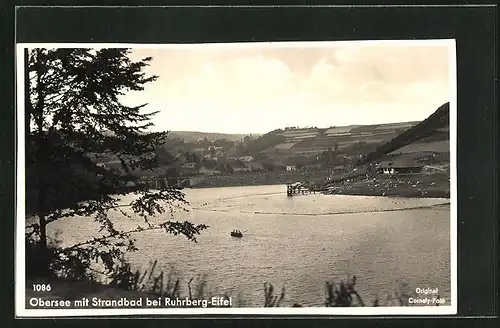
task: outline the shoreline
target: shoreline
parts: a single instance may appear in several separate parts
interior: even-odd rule
[[[450,191],[449,174],[445,173],[429,174],[389,175],[363,176],[334,183],[325,184],[324,190],[315,192],[328,195],[370,196],[387,197],[422,198],[443,198],[450,199]],[[309,172],[308,176],[299,172],[293,172],[296,174],[259,174],[216,176],[208,177],[199,183],[188,188],[191,189],[204,189],[215,188],[283,185],[283,192],[286,196],[286,183],[294,179],[297,181],[304,181],[304,179],[315,179],[310,175],[313,173],[317,176],[321,175],[324,177],[325,172]]]
[[[450,199],[450,182],[448,173],[432,173],[428,174],[387,175],[368,176],[361,178],[346,181],[337,185],[331,186],[328,194],[359,195],[372,196],[386,196],[416,198],[443,198]]]
[[[321,191],[317,191],[316,194],[331,195],[357,196],[384,197],[390,197],[413,198],[427,198],[446,199],[450,199],[449,191],[445,190],[436,190],[428,191],[424,195],[420,191],[400,189],[402,190],[393,190],[384,194],[384,192],[373,191],[365,190],[364,191],[358,190],[344,190],[340,192]],[[278,184],[271,183],[267,184],[252,184],[233,186],[214,186],[192,187],[186,189],[206,189],[219,188],[242,187],[261,186],[263,187],[273,185],[280,185]],[[283,194],[286,195],[286,190],[284,187]],[[293,197],[300,196],[301,195],[297,195]]]
[[[450,200],[450,196],[449,191],[443,190],[433,190],[424,192],[416,190],[398,189],[400,190],[392,190],[388,192],[372,191],[367,190],[363,191],[355,190],[345,190],[341,192],[328,192],[324,194],[329,195],[335,195],[358,196],[368,196],[381,197],[420,198],[446,199]]]
[[[291,182],[303,181],[309,179],[313,180],[322,179],[331,175],[331,170],[325,169],[326,170],[308,171],[303,172],[297,171],[290,172],[286,171],[275,172],[277,171],[256,172],[240,173],[224,175],[202,176],[196,177],[190,180],[190,188],[195,189],[219,187],[255,186],[263,185],[282,185]]]

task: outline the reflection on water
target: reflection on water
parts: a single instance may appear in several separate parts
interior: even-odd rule
[[[285,305],[296,303],[312,306],[322,306],[324,299],[324,285],[326,280],[335,281],[356,275],[358,279],[358,290],[367,303],[377,295],[382,298],[396,290],[401,283],[407,283],[411,290],[420,287],[439,288],[440,297],[450,298],[450,214],[446,199],[414,199],[329,195],[304,195],[287,198],[283,186],[253,186],[186,190],[186,195],[191,204],[191,211],[177,213],[175,219],[207,224],[211,227],[198,238],[198,243],[191,242],[182,237],[166,235],[158,230],[136,234],[139,251],[129,257],[134,265],[146,269],[153,260],[158,259],[158,268],[168,271],[172,264],[186,280],[204,273],[212,290],[242,297],[248,306],[261,306],[263,302],[263,282],[271,282],[279,289],[284,285],[286,289]],[[51,234],[60,229],[64,244],[70,245],[95,235],[95,224],[87,218],[61,220],[51,224]],[[137,227],[139,221],[121,217],[117,214],[117,227],[124,229]],[[243,238],[232,238],[229,233],[233,228],[244,232]]]

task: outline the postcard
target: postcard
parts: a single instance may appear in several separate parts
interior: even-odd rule
[[[16,277],[16,316],[21,317],[48,317],[146,315],[364,315],[407,315],[456,314],[457,304],[457,197],[456,187],[457,93],[455,39],[437,40],[368,40],[364,41],[174,44],[20,43],[16,49],[17,140]]]

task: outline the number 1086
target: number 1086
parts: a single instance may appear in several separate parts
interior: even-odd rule
[[[33,284],[33,291],[39,292],[42,291],[49,291],[51,290],[51,286],[48,284]]]

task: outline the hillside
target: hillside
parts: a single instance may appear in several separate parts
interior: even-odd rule
[[[214,141],[218,139],[225,139],[229,141],[238,141],[244,138],[246,134],[229,134],[210,132],[186,131],[169,131],[169,138],[177,138],[182,139],[186,142],[195,142],[200,139],[206,138],[209,141]]]
[[[371,125],[356,125],[325,128],[289,128],[274,130],[252,141],[248,146],[248,152],[253,155],[260,153],[271,156],[308,155],[314,155],[326,151],[330,148],[347,153],[367,153],[375,150],[377,146],[395,137],[415,125],[419,122],[402,122],[400,123],[394,123]]]
[[[189,165],[214,171],[216,164],[229,160],[239,160],[245,162],[244,167],[234,166],[231,171],[255,171],[257,166],[263,166],[264,170],[285,169],[288,165],[300,170],[312,170],[329,168],[349,171],[355,166],[404,155],[419,161],[424,158],[433,162],[449,162],[449,141],[448,104],[444,104],[422,122],[404,122],[368,125],[333,126],[328,128],[306,127],[288,127],[274,130],[262,135],[254,135],[210,133],[191,131],[171,131],[164,147],[166,152],[175,157],[183,154],[184,159],[180,165]]]
[[[449,153],[449,103],[445,103],[426,119],[398,135],[388,141],[380,146],[374,151],[366,155],[359,163],[364,164],[376,161],[385,155],[393,155],[407,153],[421,153],[425,152],[438,153]]]

